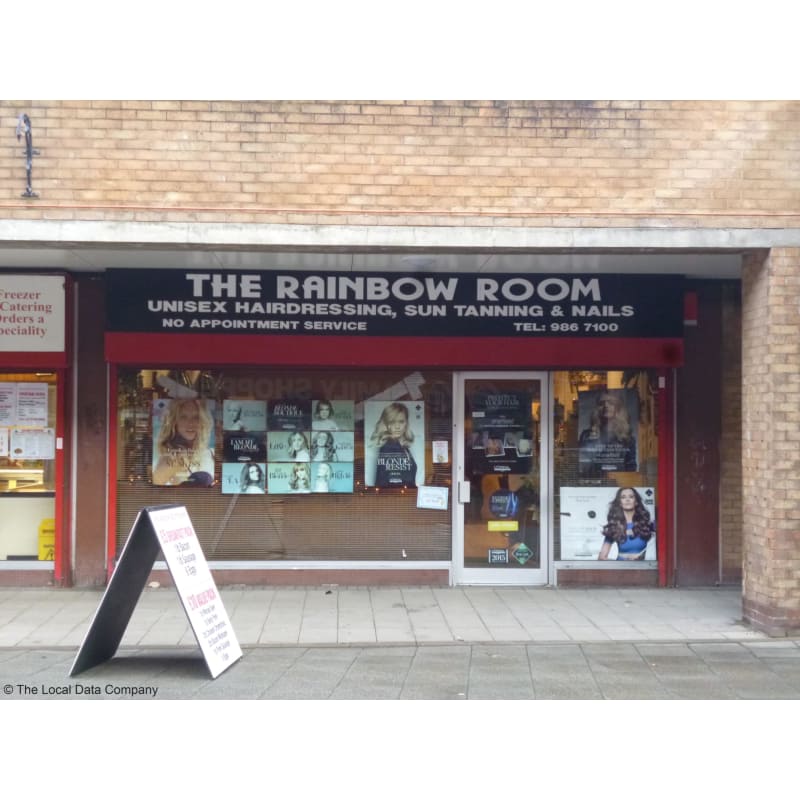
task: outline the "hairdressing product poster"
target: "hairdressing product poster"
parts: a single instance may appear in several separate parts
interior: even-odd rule
[[[493,391],[483,389],[476,391],[470,392],[467,398],[468,412],[473,431],[502,431],[526,429],[530,428],[532,417],[532,397],[529,392],[513,391]]]
[[[307,462],[311,460],[311,432],[307,430],[295,430],[293,431],[271,431],[267,433],[267,462]]]
[[[239,462],[250,461],[263,462],[266,458],[266,432],[236,432],[224,431],[223,436],[223,457],[225,462]]]
[[[377,487],[415,487],[425,482],[425,426],[424,403],[420,401],[364,401],[365,485]]]
[[[244,463],[222,463],[221,488],[222,494],[264,494],[266,490],[266,463],[246,462]]]
[[[311,467],[311,493],[352,493],[354,486],[354,463],[326,462],[312,462]]]
[[[312,430],[341,431],[354,431],[354,402],[343,400],[332,401],[324,399],[312,400],[312,417],[311,426]]]
[[[605,472],[614,471],[634,472],[638,470],[638,451],[637,447],[639,406],[638,393],[633,389],[609,389],[578,392],[579,468],[581,476],[601,475]]]
[[[513,474],[526,474],[531,471],[533,450],[532,423],[532,397],[530,393],[517,391],[489,391],[481,389],[470,393],[467,398],[467,415],[471,431],[467,454],[468,470],[473,475],[500,473]]]
[[[311,464],[306,462],[290,463],[275,463],[269,462],[267,466],[267,494],[310,494],[312,490]]]
[[[273,400],[268,402],[268,431],[307,431],[311,429],[312,405],[311,400]]]
[[[230,399],[223,402],[223,431],[239,431],[246,432],[267,430],[267,409],[265,401],[243,400]]]
[[[516,430],[506,431],[503,440],[503,446],[505,451],[512,451],[518,458],[529,459],[533,457],[533,443],[529,431]]]
[[[354,431],[310,431],[310,447],[311,461],[323,461],[354,462],[355,458],[354,439]]]
[[[214,484],[214,453],[215,441],[214,420],[215,402],[197,398],[182,398],[178,399],[158,399],[153,402],[152,428],[153,434],[152,481],[154,485],[209,487]]]
[[[622,546],[623,551],[630,550],[634,556],[644,548],[644,558],[619,559],[625,560],[656,561],[655,530],[656,517],[655,502],[655,491],[653,487],[562,487],[560,491],[560,535],[562,560],[599,560],[605,539],[604,529],[624,540]],[[628,521],[636,528],[647,529],[649,536],[637,552],[633,534],[637,531],[633,529],[626,530]],[[607,555],[607,559],[616,561],[621,556],[619,543],[615,540]]]

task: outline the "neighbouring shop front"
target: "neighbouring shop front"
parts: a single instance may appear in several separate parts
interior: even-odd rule
[[[65,446],[68,428],[65,412],[68,358],[66,313],[67,277],[60,275],[0,273],[0,570],[9,576],[17,575],[17,582],[38,584],[64,581],[68,568],[68,549],[64,514],[67,502]]]
[[[109,570],[141,507],[178,502],[187,506],[208,560],[222,580],[258,583],[465,583],[545,585],[588,574],[601,583],[664,585],[670,560],[673,494],[673,375],[683,359],[683,278],[669,275],[416,273],[197,270],[112,270],[107,273],[106,357],[110,365]]]

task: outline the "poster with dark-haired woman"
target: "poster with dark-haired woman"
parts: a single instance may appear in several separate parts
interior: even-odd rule
[[[653,487],[643,486],[593,487],[562,487],[560,491],[560,560],[610,560],[622,563],[652,561],[657,559],[655,542],[656,524],[655,492]]]

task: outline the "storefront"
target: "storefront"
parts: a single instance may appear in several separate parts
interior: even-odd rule
[[[212,567],[222,581],[260,583],[387,583],[548,585],[588,576],[595,582],[629,585],[665,585],[670,571],[673,517],[674,370],[683,363],[683,277],[674,275],[415,273],[308,271],[121,270],[107,272],[106,358],[110,365],[110,455],[108,564],[110,569],[141,507],[176,502],[186,504]]]
[[[67,506],[65,444],[67,440],[66,405],[68,354],[66,339],[67,277],[60,275],[41,275],[1,273],[0,279],[0,458],[0,569],[9,581],[35,585],[65,581],[68,554],[65,514]]]

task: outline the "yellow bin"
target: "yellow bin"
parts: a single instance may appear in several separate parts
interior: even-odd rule
[[[55,519],[44,519],[40,524],[38,530],[38,560],[43,561],[54,561],[55,526]]]

